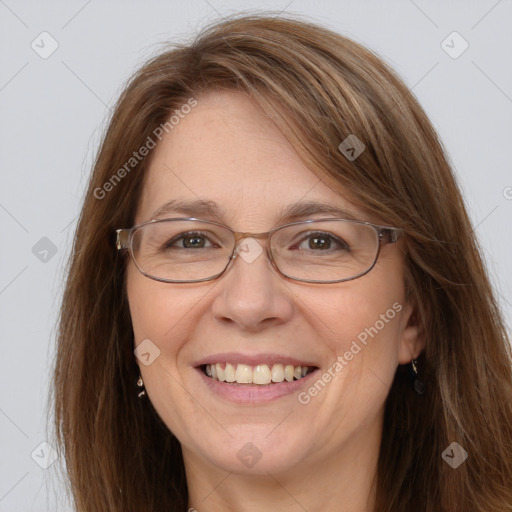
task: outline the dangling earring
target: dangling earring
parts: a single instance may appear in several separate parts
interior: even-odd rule
[[[140,398],[145,395],[146,395],[146,392],[144,388],[144,383],[141,376],[139,374],[139,377],[137,381],[137,386],[141,389],[137,396]]]
[[[415,392],[419,395],[423,395],[426,390],[426,386],[423,381],[419,379],[418,374],[417,359],[412,359],[410,366],[411,379],[411,384]]]

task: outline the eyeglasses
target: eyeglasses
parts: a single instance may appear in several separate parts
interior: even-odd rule
[[[220,223],[193,218],[173,218],[152,220],[135,226],[130,229],[118,229],[116,244],[117,250],[128,251],[136,266],[142,274],[154,280],[171,283],[189,283],[213,280],[222,275],[239,255],[250,264],[264,251],[256,239],[267,239],[267,256],[275,270],[283,276],[298,281],[312,283],[335,283],[355,279],[368,273],[375,266],[382,244],[397,242],[403,232],[398,228],[382,226],[362,221],[342,219],[324,219],[299,221],[283,225],[265,233],[255,233],[237,232]]]

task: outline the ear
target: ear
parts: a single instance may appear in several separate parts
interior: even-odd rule
[[[417,312],[412,303],[408,302],[402,308],[400,323],[401,322],[399,338],[398,364],[406,364],[410,363],[412,359],[416,359],[421,353],[425,347],[426,341],[426,337]]]

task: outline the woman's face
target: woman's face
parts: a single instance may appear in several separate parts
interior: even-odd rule
[[[357,279],[335,284],[307,284],[286,279],[276,272],[266,256],[264,239],[248,247],[254,258],[237,257],[226,273],[216,280],[190,284],[160,283],[141,274],[130,259],[127,272],[127,287],[136,347],[146,339],[143,352],[151,354],[137,360],[149,398],[161,418],[181,442],[186,462],[241,473],[308,471],[315,467],[357,452],[359,457],[371,448],[373,458],[379,446],[383,406],[398,364],[404,364],[420,352],[415,326],[410,323],[411,309],[404,299],[404,271],[400,242],[383,245],[377,263],[369,273]],[[211,92],[197,98],[198,104],[162,141],[154,151],[136,217],[137,224],[153,219],[160,208],[159,217],[194,217],[221,222],[237,231],[261,233],[288,222],[281,213],[292,205],[306,202],[337,207],[362,220],[376,221],[361,210],[305,167],[282,135],[245,94],[232,92]],[[203,363],[241,364],[240,376],[252,370],[264,379],[269,370],[278,381],[288,365],[317,367],[313,372],[296,381],[268,384],[237,384],[215,381],[204,373]],[[169,201],[199,201],[214,203],[222,213],[219,218],[201,210],[161,210]],[[300,219],[336,217],[320,212]]]

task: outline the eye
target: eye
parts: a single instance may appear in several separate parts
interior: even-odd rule
[[[187,233],[182,233],[174,237],[165,243],[164,248],[167,249],[202,249],[204,248],[215,247],[215,246],[204,233],[198,232],[185,232]]]
[[[336,250],[341,251],[350,251],[349,245],[343,240],[328,232],[316,232],[314,233],[310,233],[299,242],[296,246],[299,249],[305,250],[322,251]],[[305,242],[306,246],[303,246]]]

